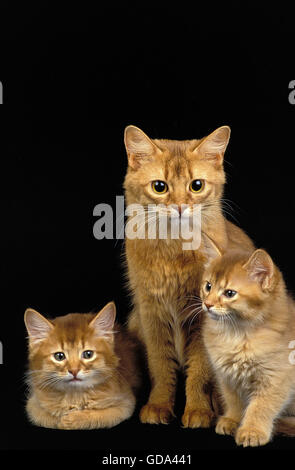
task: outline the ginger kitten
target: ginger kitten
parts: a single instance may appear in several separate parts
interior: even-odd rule
[[[295,367],[289,359],[289,343],[295,339],[295,304],[287,292],[281,272],[274,264],[270,256],[263,250],[259,249],[250,254],[246,251],[231,251],[213,260],[204,274],[201,293],[206,318],[203,331],[204,342],[224,401],[224,414],[217,419],[216,433],[234,435],[237,444],[245,447],[263,445],[269,442],[274,430],[295,435]]]
[[[168,230],[166,239],[157,236],[153,239],[136,239],[126,238],[126,257],[128,272],[129,287],[132,294],[134,307],[129,320],[129,328],[140,339],[146,350],[148,366],[151,380],[151,391],[148,403],[141,409],[140,418],[143,423],[168,423],[174,415],[174,405],[177,369],[183,370],[186,375],[186,405],[182,419],[183,427],[208,427],[214,415],[211,406],[211,399],[208,385],[211,379],[210,371],[201,336],[201,315],[194,321],[195,296],[199,294],[202,272],[207,258],[203,248],[203,232],[223,248],[243,245],[253,249],[253,244],[242,230],[232,224],[225,219],[222,212],[222,199],[225,176],[223,165],[223,157],[229,140],[230,130],[227,126],[220,127],[205,138],[183,141],[160,139],[151,139],[142,131],[134,126],[128,126],[125,130],[125,142],[128,158],[128,168],[124,185],[127,205],[139,204],[146,209],[150,203],[155,205],[155,211],[150,217],[159,217],[167,216],[169,220],[176,217],[180,224],[184,217],[191,219],[195,204],[202,208],[202,241],[200,249],[183,251],[183,239],[172,239]],[[183,204],[187,205],[186,211],[182,212]],[[172,203],[176,207],[172,211],[170,207]]]
[[[69,314],[49,321],[33,309],[27,309],[25,313],[25,322],[29,337],[29,365],[28,380],[30,391],[26,408],[30,421],[36,425],[50,428],[67,429],[91,429],[115,426],[132,415],[136,401],[134,392],[140,382],[136,364],[135,345],[127,332],[124,332],[118,324],[114,325],[116,310],[114,302],[110,302],[97,314]]]

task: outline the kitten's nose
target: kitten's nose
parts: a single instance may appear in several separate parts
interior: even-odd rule
[[[73,375],[74,378],[76,378],[79,372],[79,369],[72,369],[68,371],[69,373]]]
[[[212,307],[213,307],[214,304],[210,304],[209,302],[204,302],[204,303],[208,310]]]

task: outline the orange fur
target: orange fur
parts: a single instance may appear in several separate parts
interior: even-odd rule
[[[224,414],[219,417],[216,427],[217,434],[234,434],[237,445],[250,446],[264,445],[269,441],[274,431],[295,435],[295,368],[289,359],[289,343],[295,339],[295,303],[287,293],[282,274],[264,250],[257,250],[252,254],[247,251],[235,250],[216,257],[204,274],[201,292],[206,317],[203,330],[204,342],[210,358],[224,402]],[[229,299],[228,290],[235,291]]]
[[[29,367],[28,380],[30,392],[27,404],[27,413],[32,423],[45,427],[63,429],[89,429],[115,426],[132,415],[135,405],[135,391],[140,384],[135,355],[135,344],[129,334],[116,324],[113,331],[113,325],[115,318],[115,303],[109,303],[99,314],[69,314],[49,321],[33,309],[26,309],[25,321],[29,335]],[[64,353],[65,359],[60,361],[55,359],[54,353]],[[88,359],[83,357],[83,351],[89,351],[94,356]]]
[[[129,287],[133,296],[134,308],[129,320],[129,329],[137,335],[145,346],[152,387],[148,403],[142,408],[140,416],[143,423],[167,423],[173,415],[176,380],[176,372],[178,368],[186,370],[186,405],[182,421],[185,427],[209,426],[213,416],[210,400],[208,384],[211,378],[208,362],[201,338],[202,315],[195,316],[195,307],[203,270],[207,257],[203,240],[199,250],[184,251],[182,247],[183,239],[175,240],[170,237],[166,239],[126,239],[126,258],[128,270]],[[129,163],[124,185],[127,205],[138,203],[145,207],[149,204],[164,204],[165,208],[172,204],[187,204],[190,208],[195,204],[202,204],[202,231],[219,245],[224,248],[241,244],[253,248],[252,242],[242,231],[224,218],[222,212],[222,197],[225,178],[223,167],[223,155],[229,139],[229,127],[221,127],[207,137],[200,140],[178,141],[151,139],[135,126],[128,126],[125,131],[125,142]],[[153,192],[151,183],[155,180],[163,180],[168,186],[169,190],[164,195]],[[205,182],[203,190],[195,195],[189,188],[191,181],[198,178]]]

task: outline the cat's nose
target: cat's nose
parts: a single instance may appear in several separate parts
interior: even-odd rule
[[[212,304],[208,302],[204,302],[204,303],[208,310],[210,310],[211,306],[212,308],[214,304]]]
[[[73,375],[74,378],[76,378],[79,372],[79,369],[72,369],[68,371],[69,373]]]

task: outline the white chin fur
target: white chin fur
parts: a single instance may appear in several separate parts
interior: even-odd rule
[[[61,385],[63,389],[69,389],[67,388],[73,389],[77,389],[88,388],[94,386],[98,382],[90,379],[83,379],[78,381],[70,380],[64,380]]]
[[[82,375],[78,372],[77,378],[81,380],[72,380],[72,376],[69,374],[65,376],[60,385],[63,389],[68,388],[86,388],[91,387],[97,384],[101,381],[97,375],[96,376],[88,375]]]

